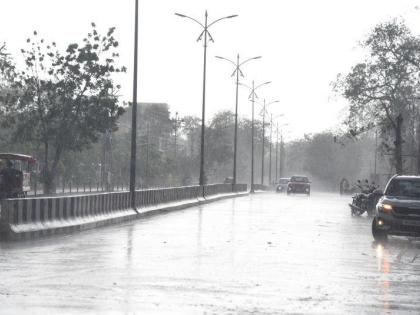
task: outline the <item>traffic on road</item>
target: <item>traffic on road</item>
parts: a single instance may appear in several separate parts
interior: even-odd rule
[[[29,310],[31,314],[89,314],[269,314],[300,313],[337,314],[349,313],[360,314],[403,314],[420,312],[420,306],[417,301],[420,294],[420,243],[417,239],[404,237],[390,237],[386,243],[374,242],[371,231],[372,218],[366,215],[352,216],[348,206],[350,196],[313,191],[310,197],[302,194],[257,193],[249,196],[225,200],[164,215],[147,218],[139,221],[48,239],[16,243],[0,243],[0,314],[19,314]]]

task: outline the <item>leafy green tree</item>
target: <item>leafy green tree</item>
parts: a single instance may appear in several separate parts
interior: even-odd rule
[[[396,172],[400,174],[403,170],[402,152],[404,127],[404,123],[413,112],[415,105],[415,96],[418,92],[419,86],[418,80],[420,59],[420,40],[413,35],[403,22],[393,21],[377,25],[368,38],[361,45],[369,51],[369,56],[364,62],[356,64],[346,76],[339,79],[336,85],[337,90],[350,102],[349,115],[346,123],[351,135],[355,136],[376,126],[380,126],[382,139],[390,135],[393,141],[387,142],[393,152]]]
[[[27,48],[21,50],[24,60],[24,70],[14,69],[12,76],[2,78],[8,81],[9,86],[15,93],[3,101],[1,105],[2,120],[3,126],[13,128],[13,139],[22,142],[30,142],[38,144],[43,147],[42,170],[45,193],[53,191],[54,181],[61,158],[65,152],[83,150],[98,140],[101,134],[108,130],[116,129],[116,120],[123,112],[123,108],[119,104],[118,92],[121,86],[114,84],[113,73],[125,72],[125,68],[116,65],[118,41],[113,36],[115,28],[110,28],[107,33],[103,35],[98,32],[96,25],[92,22],[92,29],[80,44],[75,43],[68,45],[65,52],[60,52],[57,48],[55,42],[47,43],[34,32],[32,38],[27,39]]]

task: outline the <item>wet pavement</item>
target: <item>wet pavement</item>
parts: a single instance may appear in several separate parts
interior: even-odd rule
[[[226,200],[134,222],[55,238],[21,243],[0,243],[0,314],[290,314],[416,314],[420,313],[420,242],[395,237],[384,247],[373,242],[370,230],[371,221],[368,217],[352,218],[347,203],[350,197],[314,192],[311,197],[301,196],[288,196],[268,193]]]

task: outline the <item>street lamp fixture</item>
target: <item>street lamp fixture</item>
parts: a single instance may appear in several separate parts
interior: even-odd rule
[[[244,75],[240,67],[246,63],[252,60],[260,59],[261,57],[262,56],[258,56],[247,59],[244,61],[240,63],[240,57],[238,53],[237,56],[236,63],[230,59],[219,56],[215,57],[222,60],[225,60],[231,63],[235,66],[235,70],[233,72],[231,76],[237,75],[236,76],[236,88],[235,111],[235,118],[234,141],[234,146],[233,169],[233,185],[237,184],[236,183],[237,155],[237,135],[238,113],[238,94],[239,78],[239,74],[243,77],[245,76]]]
[[[279,126],[277,122],[277,131],[276,152],[276,183],[279,174],[280,179],[283,175],[284,155],[283,130],[281,129],[289,125],[288,123],[284,123]],[[280,126],[280,148],[279,145],[279,128]],[[279,158],[278,160],[278,156],[279,154]]]
[[[206,67],[207,53],[208,39],[213,42],[214,42],[213,38],[208,30],[211,26],[220,21],[226,19],[237,17],[237,15],[231,15],[220,18],[208,24],[208,14],[206,9],[205,14],[205,19],[204,24],[193,18],[183,14],[177,13],[174,14],[180,17],[189,19],[200,25],[203,29],[199,36],[198,35],[197,41],[202,40],[204,34],[204,51],[203,74],[203,82],[202,105],[202,113],[201,136],[200,164],[200,170],[199,185],[205,185],[204,160],[204,145],[205,123],[205,109],[206,75]]]
[[[275,183],[279,182],[278,181],[278,154],[279,136],[279,125],[277,120],[276,125],[276,136],[275,157]],[[271,114],[271,119],[273,119],[273,117],[276,121],[279,117],[283,117],[285,115],[283,114],[278,114],[280,115],[275,115],[274,118]],[[271,166],[271,163],[270,164]]]
[[[261,176],[261,185],[264,185],[264,175],[265,167],[264,169],[265,159],[265,115],[268,114],[267,109],[268,106],[274,103],[278,103],[281,101],[277,100],[266,103],[265,98],[264,100],[262,112],[263,120],[262,129],[263,127],[262,142],[262,155]],[[272,149],[271,145],[272,137],[272,116],[271,114],[270,129],[269,151],[269,186],[271,183],[271,175]]]
[[[254,81],[252,81],[252,87],[242,83],[239,84],[246,87],[251,91],[251,92],[248,98],[249,99],[251,100],[252,106],[252,116],[251,139],[251,185],[250,192],[254,194],[254,108],[255,98],[259,98],[255,92],[257,89],[263,86],[271,83],[271,81],[268,81],[260,84],[256,86]]]

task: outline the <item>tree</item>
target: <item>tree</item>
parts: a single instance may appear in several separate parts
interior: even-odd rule
[[[9,54],[7,52],[6,45],[4,42],[0,47],[0,88],[2,93],[1,94],[1,100],[2,102],[4,98],[7,94],[8,90],[8,82],[13,75],[15,69],[12,61]]]
[[[420,42],[403,23],[395,20],[376,26],[368,38],[361,45],[369,50],[369,56],[365,61],[354,66],[350,72],[343,78],[339,78],[335,88],[350,102],[349,114],[346,123],[352,136],[357,135],[376,126],[380,127],[381,135],[384,140],[389,132],[392,139],[390,148],[393,152],[396,173],[402,173],[403,169],[402,152],[404,128],[403,124],[411,115],[415,106],[415,99],[419,89],[418,78],[418,65],[420,61]]]
[[[64,153],[71,151],[80,151],[98,140],[101,134],[108,130],[116,129],[116,120],[123,112],[123,108],[119,105],[118,96],[120,86],[115,84],[112,77],[114,73],[125,72],[126,68],[115,66],[115,60],[118,56],[116,50],[118,43],[113,35],[115,28],[110,28],[105,35],[98,34],[96,25],[92,22],[92,29],[83,40],[82,44],[71,43],[63,54],[57,48],[55,42],[48,44],[34,32],[33,37],[27,39],[28,48],[21,50],[24,58],[25,65],[23,70],[14,69],[13,76],[2,76],[9,84],[14,93],[4,100],[1,105],[2,122],[3,126],[13,128],[12,136],[15,141],[35,143],[42,146],[43,154],[42,176],[44,184],[44,191],[49,194],[53,189],[59,163]]]
[[[189,138],[189,143],[188,145],[189,149],[187,155],[192,159],[196,156],[199,149],[199,145],[200,133],[201,122],[200,118],[193,116],[186,116],[183,118],[184,122],[184,123],[181,130],[184,136],[188,138]]]

